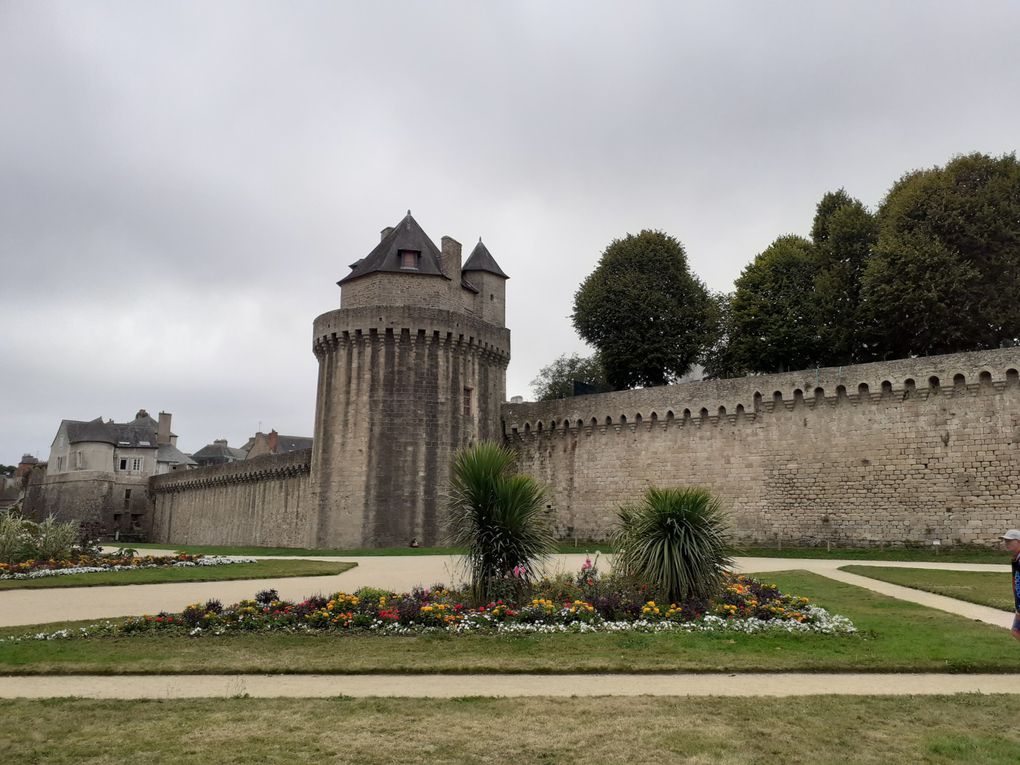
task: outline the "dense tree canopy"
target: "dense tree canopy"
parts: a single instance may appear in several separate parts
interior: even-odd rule
[[[895,183],[874,214],[843,189],[825,194],[816,207],[810,240],[792,235],[779,237],[744,269],[731,295],[708,296],[701,282],[689,273],[682,245],[663,233],[647,231],[613,242],[575,297],[574,324],[580,334],[599,350],[608,382],[616,388],[660,384],[676,380],[700,359],[707,377],[722,377],[990,348],[1020,344],[1020,164],[1013,153],[996,158],[977,153],[953,158],[944,166],[908,173]]]
[[[583,357],[575,354],[569,356],[564,354],[548,365],[542,368],[535,379],[531,383],[537,401],[545,401],[575,396],[575,382],[590,389],[585,392],[605,392],[611,389],[606,380],[604,370],[598,356]]]
[[[580,336],[597,349],[609,383],[616,389],[666,384],[683,376],[700,357],[708,340],[711,303],[706,287],[690,272],[684,248],[676,239],[662,232],[646,230],[614,241],[604,251],[597,267],[584,281],[575,295],[573,322]]]
[[[952,352],[1014,344],[1020,333],[1020,165],[1013,154],[995,158],[980,154],[956,157],[944,167],[908,173],[895,184],[878,210],[879,239],[862,277],[862,295],[866,314],[868,338],[877,355],[889,357]]]
[[[863,273],[878,237],[878,223],[862,203],[841,190],[826,194],[818,205],[812,229],[812,237],[817,268],[814,293],[815,310],[820,341],[818,362],[824,366],[859,362],[869,357],[869,351],[863,340],[864,321],[861,305],[861,282]]]
[[[818,324],[813,293],[818,266],[812,243],[800,236],[787,235],[778,238],[745,268],[736,282],[730,309],[730,324],[729,353],[732,365],[749,370],[770,372],[804,368],[815,365],[819,352]]]

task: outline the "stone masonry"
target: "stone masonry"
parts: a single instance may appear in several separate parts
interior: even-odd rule
[[[1020,349],[1013,348],[611,393],[546,402],[503,406],[507,440],[520,452],[520,469],[548,483],[559,536],[601,540],[611,533],[619,506],[638,502],[648,486],[702,485],[720,495],[740,543],[843,545],[994,543],[999,532],[1020,522]]]
[[[503,404],[510,344],[505,322],[505,275],[480,241],[462,266],[460,244],[446,236],[438,249],[409,214],[396,226],[383,230],[380,243],[341,280],[341,307],[315,318],[312,343],[319,367],[313,447],[308,450],[157,477],[151,481],[154,539],[162,542],[340,547],[368,547],[439,544],[450,465],[456,450],[481,440],[504,440],[518,450],[520,469],[547,483],[558,535],[564,538],[603,539],[612,533],[619,506],[638,502],[648,486],[702,485],[719,494],[741,543],[839,545],[993,543],[1003,528],[1020,526],[1020,349],[1006,349],[660,387],[525,404]]]

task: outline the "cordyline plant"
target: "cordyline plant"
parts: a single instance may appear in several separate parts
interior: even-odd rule
[[[544,506],[544,489],[533,477],[514,473],[515,455],[500,444],[484,442],[458,452],[453,463],[449,498],[448,537],[451,544],[467,548],[465,564],[470,576],[472,595],[481,603],[509,581],[529,582],[536,563],[555,550],[555,539]]]
[[[692,598],[710,598],[719,591],[725,572],[732,563],[726,525],[719,503],[709,491],[699,488],[649,488],[640,506],[620,509],[618,530],[615,537],[616,555],[613,566],[622,572],[663,590],[674,603],[681,603]]]

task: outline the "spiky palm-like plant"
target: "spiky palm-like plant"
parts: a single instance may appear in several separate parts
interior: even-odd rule
[[[448,537],[452,544],[467,548],[465,559],[474,596],[481,601],[487,600],[497,581],[513,576],[524,581],[530,580],[534,564],[555,550],[555,539],[544,506],[544,489],[532,476],[514,474],[515,456],[511,451],[496,443],[482,443],[458,452],[453,463],[449,502]]]
[[[617,552],[615,565],[624,573],[663,590],[675,604],[691,598],[708,598],[718,592],[723,574],[732,563],[726,525],[718,500],[705,488],[648,488],[641,505],[633,508],[622,508],[619,513],[619,525],[615,540]]]

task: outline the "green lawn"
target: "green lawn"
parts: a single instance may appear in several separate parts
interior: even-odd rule
[[[187,545],[148,543],[134,543],[126,546],[142,551],[150,549],[162,549],[187,552],[191,554],[251,556],[306,556],[310,557],[335,556],[353,557],[358,556],[403,556],[426,555],[453,555],[462,551],[458,548],[449,547],[411,548],[407,547],[360,549],[353,548],[341,549],[321,549],[274,547],[228,546]],[[103,546],[114,546],[115,543],[103,542]]]
[[[501,637],[478,635],[400,637],[328,634],[265,634],[194,638],[162,635],[0,644],[0,673],[246,673],[255,672],[376,673],[729,671],[1020,672],[1020,655],[1006,630],[885,596],[805,572],[786,572],[767,576],[786,592],[808,596],[831,611],[849,616],[863,632],[862,636],[698,634],[639,634],[542,635]],[[30,633],[38,628],[0,629],[0,636]]]
[[[1008,555],[998,548],[970,547],[947,547],[941,548],[930,547],[884,548],[855,548],[833,547],[829,550],[823,547],[799,548],[767,548],[757,547],[745,548],[737,552],[738,556],[802,559],[823,559],[960,563],[999,563],[1008,562]]]
[[[962,547],[948,547],[936,553],[933,548],[831,548],[776,548],[753,547],[736,550],[738,556],[802,559],[825,559],[992,563],[1000,563],[1007,559],[1001,551],[990,548]],[[136,543],[128,546],[140,549],[165,549],[182,550],[190,553],[263,556],[331,556],[450,555],[462,553],[462,549],[449,547],[350,549],[326,549],[212,546]],[[556,547],[559,553],[608,553],[613,550],[607,543],[586,541],[562,541]]]
[[[19,589],[31,589],[165,583],[172,582],[196,582],[335,575],[352,568],[357,564],[326,561],[294,560],[268,560],[256,562],[182,568],[171,567],[75,574],[29,579],[0,581],[0,590]]]
[[[148,765],[315,762],[373,764],[435,762],[653,763],[680,762],[744,765],[751,763],[856,763],[888,765],[966,763],[977,765],[1016,765],[1020,748],[1020,696],[957,696],[750,698],[468,698],[445,700],[397,699],[337,699],[53,700],[6,703],[0,721],[0,749],[8,762],[56,765],[116,765],[138,761]]]
[[[1010,612],[1014,611],[1014,600],[1012,596],[1010,575],[1006,573],[952,571],[870,566],[845,566],[841,570],[875,579],[942,595]]]

